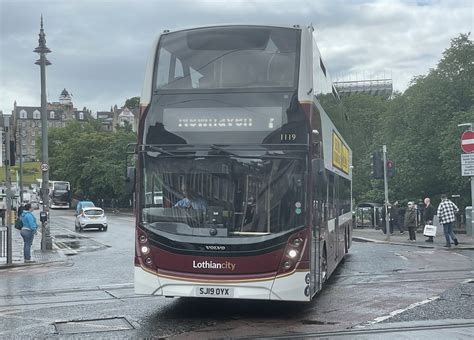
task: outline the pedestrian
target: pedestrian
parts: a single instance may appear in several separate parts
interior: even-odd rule
[[[37,231],[37,225],[35,217],[32,213],[33,209],[30,203],[29,203],[24,206],[24,208],[20,218],[23,224],[23,226],[20,232],[24,242],[24,262],[28,263],[35,262],[31,260],[31,248],[34,237]]]
[[[390,215],[390,217],[391,227],[392,233],[395,228],[399,229],[401,236],[405,233],[402,225],[400,222],[400,212],[399,205],[398,201],[395,201],[391,208]]]
[[[418,229],[419,231],[418,226],[422,226],[423,227],[425,223],[424,218],[424,210],[425,206],[422,200],[420,199],[416,205],[417,217],[417,231]],[[423,232],[423,230],[420,231]]]
[[[434,225],[433,224],[434,215],[436,214],[436,210],[430,201],[430,198],[426,197],[424,200],[425,207],[424,210],[424,220],[426,226],[426,224],[430,225]],[[428,236],[428,237],[429,238],[424,241],[427,242],[433,243],[434,236]]]
[[[391,214],[391,208],[390,204],[387,204],[383,206],[382,211],[382,231],[383,231],[385,235],[387,231],[386,224],[387,217],[388,215],[389,223],[389,230],[390,234],[393,234],[393,226],[391,222],[390,224]]]
[[[404,224],[406,228],[407,226],[409,233],[409,241],[416,241],[416,227],[417,223],[416,218],[416,205],[412,202],[408,202],[408,208],[405,213],[404,220]]]
[[[459,210],[457,206],[453,202],[448,199],[446,194],[441,194],[441,202],[437,210],[437,214],[440,222],[443,226],[444,236],[445,234],[446,244],[443,246],[450,248],[451,246],[450,237],[456,246],[458,245],[458,241],[453,231],[453,225],[456,219],[455,215]]]

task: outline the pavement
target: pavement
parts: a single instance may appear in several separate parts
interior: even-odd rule
[[[50,263],[61,262],[67,262],[67,255],[53,242],[53,250],[41,252],[41,239],[42,235],[39,231],[34,237],[31,249],[31,259],[35,262],[31,263],[24,263],[23,250],[23,241],[19,230],[15,229],[12,224],[12,263],[7,265],[6,249],[4,249],[6,245],[7,229],[5,226],[0,227],[0,269],[23,266],[41,265]]]
[[[373,228],[354,228],[352,240],[360,242],[387,243],[385,244],[403,245],[424,248],[438,248],[446,250],[463,249],[469,249],[474,250],[474,238],[468,235],[459,233],[455,233],[459,243],[456,247],[453,243],[450,248],[443,247],[446,243],[442,228],[438,227],[436,236],[433,243],[424,242],[427,238],[420,232],[416,234],[416,241],[414,242],[409,240],[408,231],[401,235],[397,229],[394,233],[390,235],[390,240],[387,239],[387,235],[381,230],[377,230]]]

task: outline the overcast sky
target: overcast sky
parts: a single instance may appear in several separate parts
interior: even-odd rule
[[[352,80],[373,77],[392,77],[395,90],[404,91],[414,76],[427,73],[437,62],[453,37],[473,31],[474,1],[470,0],[196,0],[89,0],[0,0],[0,110],[11,112],[15,99],[18,105],[40,106],[40,81],[39,66],[35,65],[38,55],[32,52],[37,45],[41,12],[43,14],[47,45],[53,52],[47,56],[52,63],[47,69],[47,89],[48,101],[57,101],[63,88],[72,93],[74,106],[80,109],[86,106],[93,111],[109,110],[112,105],[122,106],[127,98],[140,95],[146,62],[153,39],[164,30],[200,25],[228,23],[279,24],[315,25],[319,45],[327,67],[335,80]]]

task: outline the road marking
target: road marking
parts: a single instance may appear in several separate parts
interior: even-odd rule
[[[396,310],[386,315],[379,317],[378,317],[373,320],[356,327],[364,327],[370,325],[376,324],[391,318],[406,311],[425,304],[436,300],[440,298],[440,296],[435,296],[425,300],[411,304],[407,308],[401,309]]]
[[[408,258],[400,254],[395,252],[394,254],[397,256],[398,256],[403,259],[403,260],[408,261]]]

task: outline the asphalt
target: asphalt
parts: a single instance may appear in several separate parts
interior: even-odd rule
[[[6,254],[7,226],[0,226],[0,269],[24,266],[28,266],[43,265],[51,263],[56,263],[67,262],[67,257],[76,254],[76,252],[65,245],[59,240],[55,240],[53,234],[53,249],[48,251],[41,251],[41,240],[42,236],[41,231],[41,225],[38,229],[38,231],[33,240],[33,243],[31,249],[31,258],[34,262],[25,264],[23,254],[23,240],[18,229],[17,231],[12,224],[12,263],[8,264]],[[130,209],[120,209],[119,214],[125,216],[132,216],[134,212]],[[39,220],[39,209],[33,212],[38,222]],[[105,209],[106,212],[111,215],[115,213],[110,209]]]
[[[6,251],[5,247],[6,243],[6,227],[0,227],[0,269],[22,266],[38,265],[59,262],[67,262],[67,255],[71,255],[70,250],[59,242],[55,242],[53,237],[53,250],[41,252],[41,234],[40,230],[34,237],[32,248],[32,257],[33,263],[24,263],[23,256],[23,241],[19,231],[12,226],[12,237],[13,241],[12,248],[12,263],[7,265]],[[461,249],[467,249],[474,250],[474,238],[465,234],[456,234],[459,243],[457,247],[452,244],[451,248],[445,248],[445,239],[442,233],[442,228],[438,227],[438,231],[433,243],[424,242],[427,238],[420,233],[417,233],[415,242],[408,241],[408,232],[401,234],[397,231],[390,235],[390,240],[382,231],[371,228],[354,228],[352,240],[358,242],[368,242],[389,244],[425,248],[437,248],[446,250]],[[120,214],[131,214],[127,211],[121,211]]]

